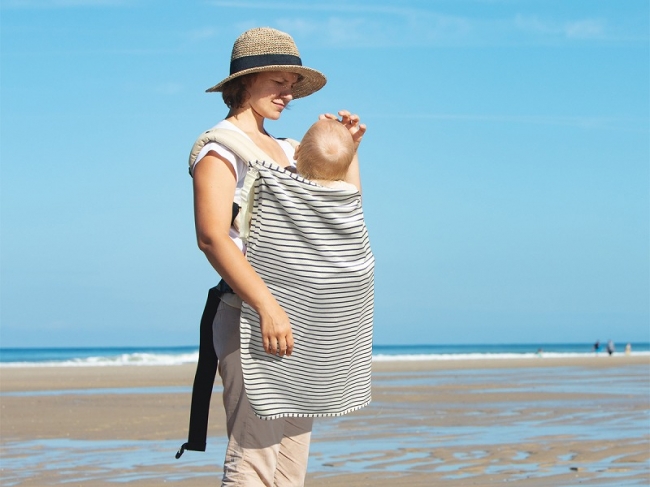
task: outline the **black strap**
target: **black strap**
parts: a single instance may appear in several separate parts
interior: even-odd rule
[[[231,225],[231,227],[234,223],[237,217],[240,210],[240,206],[236,203],[233,202],[232,205]]]
[[[210,289],[200,323],[200,336],[199,355],[195,377],[193,385],[189,427],[188,442],[184,443],[176,454],[176,459],[180,458],[185,450],[205,451],[208,425],[209,408],[218,362],[213,343],[212,326],[222,294],[226,292],[232,292],[227,284],[222,280],[219,285]]]

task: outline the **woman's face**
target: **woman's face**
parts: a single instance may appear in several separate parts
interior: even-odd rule
[[[296,84],[299,78],[297,74],[293,73],[277,71],[270,72],[261,72],[257,74],[248,88],[248,92],[250,96],[247,102],[254,112],[263,118],[274,120],[279,119],[282,112],[293,98],[292,93],[293,86]]]

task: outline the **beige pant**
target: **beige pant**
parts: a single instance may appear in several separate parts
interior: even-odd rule
[[[229,440],[224,465],[224,473],[222,487],[239,486],[246,487],[294,487],[303,486],[306,474],[312,423],[312,418],[284,418],[273,420],[263,420],[255,416],[246,396],[240,358],[240,336],[239,332],[240,306],[237,296],[231,294],[224,296],[218,308],[213,325],[214,348],[219,359],[219,371],[223,384],[223,400],[227,421],[227,431]]]

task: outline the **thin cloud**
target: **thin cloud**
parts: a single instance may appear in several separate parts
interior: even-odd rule
[[[622,117],[571,116],[549,116],[527,115],[491,115],[469,114],[393,114],[391,115],[379,115],[371,118],[378,118],[451,121],[463,122],[533,124],[542,125],[564,126],[588,129],[622,130],[629,131],[639,131],[646,132],[650,123],[650,119],[644,118]]]
[[[218,35],[219,31],[213,28],[205,28],[201,29],[196,29],[189,32],[188,37],[190,41],[201,41],[214,38]]]
[[[296,4],[270,2],[266,3],[251,2],[214,1],[210,5],[221,7],[254,10],[267,10],[291,12],[327,12],[332,15],[308,17],[297,15],[280,17],[273,22],[276,27],[290,32],[295,37],[302,37],[312,43],[337,47],[381,47],[430,44],[462,43],[472,29],[472,23],[470,19],[458,16],[445,15],[423,9],[375,5],[356,5],[324,3]],[[255,26],[256,22],[251,21],[239,25],[247,28]]]
[[[270,10],[279,11],[283,10],[293,12],[297,11],[332,12],[382,13],[403,15],[424,14],[430,11],[422,9],[409,8],[377,5],[358,5],[327,3],[308,3],[302,4],[274,2],[251,2],[223,1],[217,0],[208,3],[215,6],[255,10]]]
[[[334,47],[371,47],[379,48],[395,46],[477,46],[520,45],[556,45],[571,42],[600,41],[614,42],[627,41],[636,42],[648,40],[647,30],[627,29],[622,26],[611,25],[606,19],[586,17],[574,19],[551,18],[547,19],[532,15],[513,14],[488,19],[466,15],[445,14],[429,9],[375,5],[355,5],[336,3],[291,4],[282,2],[238,2],[217,0],[209,3],[218,7],[244,10],[286,12],[276,19],[273,25],[290,32],[295,37],[302,37],[301,45],[308,43]],[[252,20],[243,24],[247,28],[258,24]]]
[[[183,85],[179,83],[171,82],[163,83],[158,85],[153,89],[158,93],[164,95],[170,96],[175,95],[183,91]]]
[[[475,28],[469,20],[464,18],[438,15],[429,13],[425,16],[406,16],[388,21],[384,18],[349,16],[332,16],[322,19],[290,18],[281,18],[276,21],[277,27],[292,33],[293,36],[310,42],[333,47],[369,47],[373,48],[397,46],[446,45],[467,44]]]
[[[553,20],[541,19],[535,16],[527,16],[517,15],[514,20],[514,26],[522,32],[534,35],[542,35],[550,38],[561,37],[572,39],[606,39],[607,29],[606,21],[602,19],[593,19],[589,18],[572,21],[561,22]]]
[[[570,38],[585,39],[599,39],[605,37],[605,22],[601,20],[588,19],[567,23],[564,27],[565,35]]]
[[[3,0],[1,9],[58,9],[80,7],[120,7],[133,5],[135,2],[132,0]]]

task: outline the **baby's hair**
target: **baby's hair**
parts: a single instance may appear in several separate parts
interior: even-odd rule
[[[313,124],[302,139],[297,157],[297,169],[299,174],[308,179],[315,180],[344,180],[349,166],[354,156],[354,145],[351,134],[340,122],[328,119],[322,119]]]

